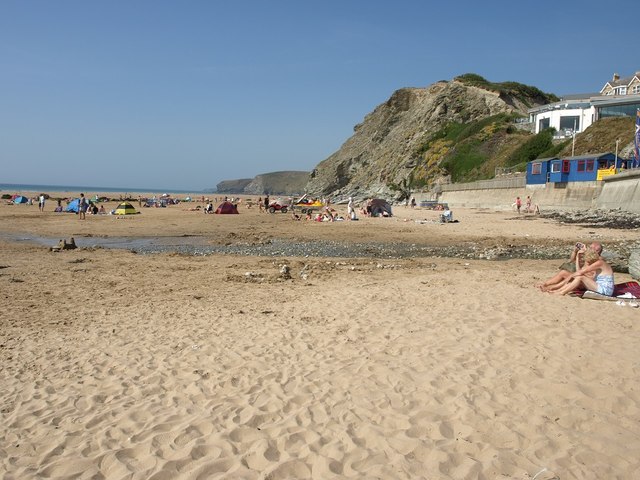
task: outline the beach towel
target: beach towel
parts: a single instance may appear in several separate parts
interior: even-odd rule
[[[579,290],[573,292],[574,296],[579,296],[583,298],[590,299],[601,300],[616,301],[621,298],[630,299],[637,298],[635,299],[640,299],[640,284],[634,281],[619,283],[614,286],[614,291],[611,297],[591,291]]]

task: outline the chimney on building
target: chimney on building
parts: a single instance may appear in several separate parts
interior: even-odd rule
[[[620,75],[618,73],[614,73],[613,76],[613,80],[611,81],[615,81],[614,82],[619,80],[620,79]]]

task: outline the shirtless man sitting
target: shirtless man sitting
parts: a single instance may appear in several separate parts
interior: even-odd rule
[[[571,254],[569,261],[564,264],[562,269],[558,273],[537,286],[542,290],[547,292],[556,290],[562,288],[573,274],[575,272],[584,266],[584,255],[587,250],[584,244],[577,242]],[[593,251],[599,255],[602,253],[603,248],[600,242],[592,242],[587,249]]]
[[[575,272],[569,279],[563,287],[553,292],[560,295],[565,295],[579,288],[583,288],[608,296],[612,296],[614,291],[614,273],[612,267],[598,254],[592,250],[588,250],[585,254],[585,266]]]

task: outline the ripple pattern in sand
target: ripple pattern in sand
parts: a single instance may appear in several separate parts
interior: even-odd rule
[[[563,472],[563,478],[631,478],[640,467],[636,456],[613,455],[623,445],[637,452],[639,407],[632,379],[614,375],[617,368],[638,372],[638,365],[620,365],[607,360],[607,352],[634,348],[637,333],[624,318],[614,324],[609,338],[593,338],[589,321],[578,330],[557,301],[558,316],[542,318],[529,303],[509,303],[520,294],[518,282],[504,288],[492,304],[478,294],[454,301],[438,270],[417,266],[410,277],[398,270],[359,266],[346,276],[319,275],[315,281],[265,284],[233,283],[234,295],[218,296],[201,287],[195,293],[174,285],[161,302],[126,296],[119,303],[98,302],[82,306],[73,314],[87,319],[82,325],[44,329],[23,325],[3,340],[13,353],[2,368],[0,466],[6,478],[197,479],[222,478],[270,479],[299,478],[528,478],[544,465]],[[486,283],[488,273],[461,264],[450,268],[460,270],[468,286]],[[182,259],[178,266],[206,277],[206,260]],[[155,275],[164,271],[162,265],[151,265]],[[331,288],[339,298],[324,294]],[[207,280],[224,278],[219,272]]]

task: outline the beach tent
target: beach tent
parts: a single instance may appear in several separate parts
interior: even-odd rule
[[[77,213],[79,209],[79,199],[73,199],[67,206],[65,210],[66,212]]]
[[[387,216],[391,217],[392,215],[391,205],[386,201],[382,199],[372,199],[369,203],[371,210],[371,216],[375,217],[380,216]]]
[[[136,210],[130,203],[126,202],[121,202],[115,210],[115,215],[124,215],[135,214],[140,213],[136,211]]]
[[[215,212],[217,214],[238,214],[237,206],[229,202],[223,202],[223,203],[219,205]]]
[[[28,198],[24,196],[15,196],[13,200],[14,204],[19,204],[28,203]]]

